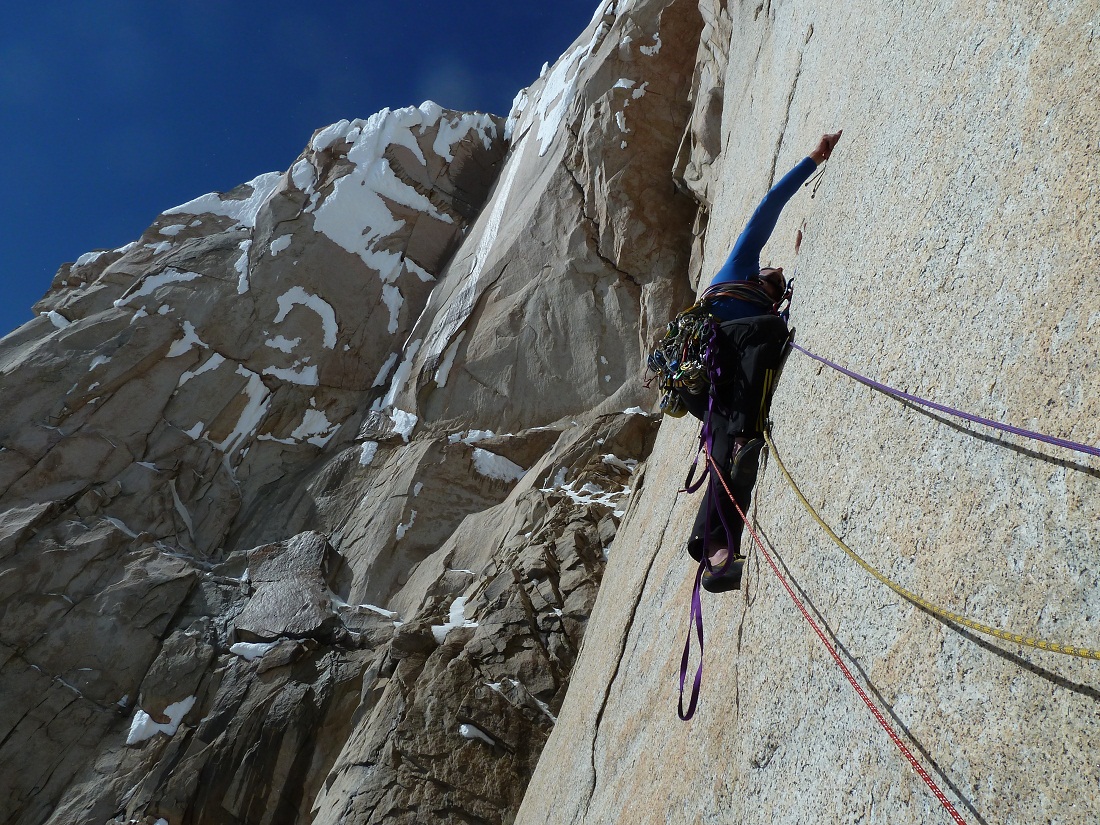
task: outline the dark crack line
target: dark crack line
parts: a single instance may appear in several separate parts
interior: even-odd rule
[[[589,808],[597,785],[596,752],[600,726],[614,685],[621,669],[625,650],[641,599],[645,591],[653,566],[663,544],[671,520],[672,508],[670,507],[654,552],[650,559],[630,612],[629,619],[625,624],[614,672],[608,683],[594,724],[590,762],[592,770],[590,786],[584,808],[583,820],[587,820]]]
[[[631,274],[621,269],[603,253],[599,246],[600,224],[589,212],[587,197],[583,185],[578,178],[575,171],[563,162],[562,166],[566,171],[580,199],[580,211],[584,222],[591,231],[586,233],[591,241],[591,252],[611,270],[623,278],[632,282],[637,286],[640,286]]]
[[[780,152],[788,125],[793,102],[802,69],[804,52],[800,51],[797,67],[787,100],[783,120],[779,132],[772,160],[768,183],[769,191],[774,184],[777,164]]]
[[[538,626],[538,613],[535,609],[517,571],[513,569],[513,575],[516,591],[527,615],[530,637],[538,646],[549,667],[550,675],[554,682],[555,693],[560,689],[563,681],[563,676],[543,639]]]

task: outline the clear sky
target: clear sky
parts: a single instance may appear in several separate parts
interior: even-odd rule
[[[544,62],[556,60],[589,22],[600,0],[450,0],[340,0],[320,4],[305,0],[190,0],[184,4],[136,0],[47,0],[27,3],[4,2],[0,15],[0,286],[0,337],[31,318],[30,306],[44,294],[58,267],[95,248],[115,248],[136,239],[160,212],[210,191],[225,191],[264,172],[286,170],[316,129],[343,118],[351,119],[431,99],[446,107],[507,115],[516,92],[536,79]]]

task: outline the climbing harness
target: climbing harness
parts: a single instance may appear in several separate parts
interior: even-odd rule
[[[965,821],[928,772],[920,763],[886,719],[882,712],[859,684],[832,644],[786,579],[726,484],[714,460],[708,453],[707,460],[710,471],[718,478],[764,558],[786,591],[823,644],[850,684],[898,749],[921,778],[957,825],[966,825]],[[686,653],[681,669],[681,705],[683,685],[686,675]],[[700,648],[700,666],[695,679],[696,689],[701,682],[702,652]],[[688,718],[693,713],[698,691],[694,688]],[[700,611],[697,621],[700,646],[702,642],[702,623]],[[698,589],[698,579],[701,573],[697,577],[696,594]]]
[[[887,577],[867,562],[848,546],[827,524],[803,494],[784,464],[772,440],[769,432],[765,431],[765,438],[771,452],[782,474],[793,491],[810,514],[836,544],[854,561],[877,580],[913,604],[944,620],[999,639],[1039,649],[1083,658],[1100,659],[1100,650],[1048,641],[998,629],[945,609],[904,588]]]
[[[926,407],[1001,431],[1039,441],[1094,456],[1100,457],[1100,448],[1064,439],[1017,427],[972,414],[907,393],[879,382],[848,369],[828,359],[818,355],[792,342],[792,347],[807,356],[865,385],[897,398]]]

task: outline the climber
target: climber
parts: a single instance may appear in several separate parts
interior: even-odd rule
[[[736,242],[728,258],[701,297],[711,315],[719,320],[718,377],[707,393],[679,392],[689,412],[704,421],[703,432],[711,454],[743,512],[747,513],[758,470],[759,453],[764,444],[762,434],[771,392],[789,337],[786,321],[779,313],[780,306],[790,294],[782,266],[760,266],[760,254],[775,227],[781,211],[793,195],[830,156],[843,132],[823,135],[814,150],[774,185],[758,206]],[[706,555],[708,562],[701,585],[710,592],[723,592],[740,588],[743,560],[739,550],[743,522],[717,479],[711,477],[688,543],[689,554],[698,562]]]

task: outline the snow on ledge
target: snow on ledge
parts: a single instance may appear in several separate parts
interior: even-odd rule
[[[481,474],[493,479],[510,483],[518,480],[525,475],[526,470],[508,459],[480,448],[474,447],[473,452],[473,461],[475,469]]]
[[[464,613],[467,600],[465,596],[460,596],[453,601],[450,607],[448,621],[441,625],[433,625],[431,629],[437,644],[443,644],[448,633],[454,628],[476,628],[479,624],[474,621],[465,619]]]
[[[164,713],[171,721],[163,724],[155,722],[149,714],[139,708],[134,715],[125,745],[132,746],[148,740],[158,733],[164,733],[170,736],[174,735],[183,719],[196,703],[195,695],[165,707]]]
[[[267,367],[262,370],[262,375],[268,375],[287,382],[304,386],[319,386],[318,370],[315,365],[304,366],[301,361],[295,361],[293,365],[287,368]]]
[[[186,214],[212,214],[232,218],[244,227],[254,228],[258,213],[275,192],[282,178],[282,173],[272,172],[259,175],[247,183],[253,190],[249,197],[239,200],[223,199],[219,193],[209,193],[183,204],[165,211],[163,215]]]
[[[399,614],[395,611],[391,611],[372,604],[359,604],[358,608],[372,612],[390,619],[399,619]]]
[[[64,329],[69,326],[71,322],[55,310],[51,310],[45,314],[56,329]]]
[[[114,307],[122,307],[135,299],[149,295],[160,287],[171,283],[182,282],[188,282],[203,277],[200,273],[181,271],[170,267],[160,273],[142,278],[121,297],[113,302]]]
[[[236,643],[230,647],[230,652],[248,661],[252,661],[261,657],[279,644],[277,642],[259,643],[250,643],[240,642]]]
[[[453,444],[461,441],[463,444],[472,445],[479,441],[495,437],[495,433],[490,430],[469,430],[469,431],[453,433],[448,436],[448,442]]]
[[[458,731],[463,738],[470,740],[479,740],[484,742],[491,746],[495,746],[495,740],[477,726],[470,724],[460,724]]]
[[[623,460],[612,454],[606,454],[601,457],[602,463],[623,471],[631,475],[637,467],[638,463],[637,459],[631,459]]]
[[[107,251],[94,251],[92,252],[85,253],[77,258],[73,265],[74,267],[85,266],[94,262],[107,253]]]

